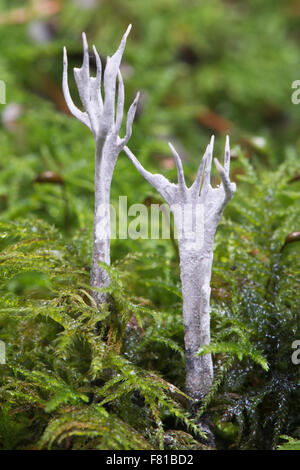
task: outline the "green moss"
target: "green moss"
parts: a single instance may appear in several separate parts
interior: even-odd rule
[[[251,449],[274,449],[278,446],[297,446],[299,424],[299,368],[291,362],[292,342],[299,337],[299,241],[284,243],[289,234],[299,230],[299,107],[291,102],[291,83],[299,77],[299,20],[292,2],[250,0],[230,2],[206,0],[201,2],[118,0],[100,3],[96,11],[79,11],[73,2],[65,2],[54,24],[55,33],[50,44],[36,44],[28,35],[28,24],[5,23],[1,29],[0,78],[7,83],[7,104],[16,103],[22,107],[17,121],[0,128],[0,339],[6,343],[6,365],[0,365],[0,449],[46,448],[73,449],[142,449],[146,448],[199,449],[198,432],[189,414],[184,393],[185,365],[179,272],[175,244],[168,240],[112,240],[111,288],[115,309],[96,310],[92,300],[89,279],[94,202],[94,152],[92,136],[80,123],[64,114],[61,91],[62,45],[68,45],[70,67],[81,63],[80,31],[85,30],[104,57],[112,52],[129,21],[134,24],[124,59],[134,72],[126,82],[127,105],[139,88],[145,97],[129,144],[148,169],[175,177],[175,170],[166,166],[167,141],[174,135],[184,147],[187,181],[192,181],[210,133],[217,133],[216,154],[223,146],[223,130],[216,127],[216,116],[209,125],[203,118],[209,110],[226,120],[233,148],[232,177],[237,183],[237,193],[227,208],[216,235],[212,282],[212,346],[215,368],[215,385],[198,412],[211,414],[218,448]],[[124,155],[119,156],[112,187],[112,203],[117,207],[119,195],[128,195],[128,205],[157,197]],[[285,444],[280,444],[281,435],[294,436]],[[41,180],[46,170],[56,177]],[[6,2],[4,10],[11,8],[19,2]]]

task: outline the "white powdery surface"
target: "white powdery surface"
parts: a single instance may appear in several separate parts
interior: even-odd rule
[[[168,204],[174,215],[175,224],[177,228],[180,260],[180,266],[183,300],[183,317],[185,333],[186,367],[186,390],[194,399],[201,399],[207,394],[212,385],[213,379],[213,366],[210,354],[199,356],[195,355],[203,345],[210,344],[210,285],[213,255],[213,245],[216,229],[224,209],[232,197],[236,189],[235,183],[231,183],[229,178],[230,160],[229,138],[226,139],[224,162],[224,167],[221,166],[218,160],[214,159],[215,164],[221,179],[221,183],[217,188],[213,188],[210,181],[214,137],[212,137],[203,157],[195,180],[191,187],[186,186],[181,158],[171,144],[169,144],[176,162],[178,177],[177,185],[169,182],[164,176],[147,172],[127,146],[124,149],[130,159],[140,173],[162,196]]]
[[[99,266],[99,262],[110,264],[110,213],[109,208],[111,183],[115,165],[119,154],[131,137],[133,120],[135,115],[139,94],[135,98],[127,113],[125,137],[121,138],[119,134],[124,116],[124,84],[120,70],[120,66],[128,35],[131,28],[131,24],[125,33],[117,50],[111,57],[107,57],[106,67],[103,74],[100,57],[95,46],[93,46],[93,52],[96,60],[97,72],[95,77],[90,76],[89,63],[89,54],[88,45],[85,33],[83,33],[83,62],[81,68],[74,68],[74,75],[84,112],[80,110],[74,103],[71,97],[68,84],[68,72],[67,51],[64,47],[63,90],[65,99],[71,114],[90,129],[95,139],[95,205],[94,228],[94,239],[91,283],[92,287],[100,289],[109,286],[109,277],[105,269]],[[98,290],[94,292],[94,300],[99,305],[107,300],[107,296]],[[104,93],[100,90],[103,86]]]

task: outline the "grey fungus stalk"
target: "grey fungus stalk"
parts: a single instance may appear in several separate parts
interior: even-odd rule
[[[170,183],[164,176],[147,172],[127,146],[131,133],[139,95],[134,100],[127,113],[125,137],[121,138],[119,134],[124,116],[124,86],[120,70],[121,61],[131,24],[125,33],[117,50],[113,56],[107,58],[106,66],[103,74],[101,60],[94,45],[93,48],[97,69],[96,77],[90,77],[88,43],[83,32],[83,63],[81,68],[74,68],[74,75],[84,112],[80,110],[74,103],[71,97],[68,84],[68,74],[67,53],[64,47],[63,90],[66,102],[71,113],[91,130],[95,140],[95,197],[94,238],[91,283],[95,289],[94,297],[98,306],[107,301],[107,295],[100,289],[109,286],[109,277],[106,270],[98,263],[110,264],[110,191],[113,172],[119,153],[124,150],[142,176],[159,192],[169,205],[173,213],[178,235],[181,280],[183,297],[183,316],[185,332],[186,367],[186,389],[192,398],[201,399],[208,393],[213,381],[213,366],[210,354],[196,355],[200,348],[210,342],[210,284],[213,255],[213,245],[216,229],[223,211],[235,192],[235,184],[230,182],[229,176],[230,160],[229,138],[226,139],[224,167],[215,159],[215,165],[221,178],[221,183],[217,188],[213,188],[210,181],[214,138],[212,138],[201,161],[195,181],[189,188],[186,184],[181,159],[173,146],[169,144],[177,166],[178,180],[177,184]]]
[[[119,134],[124,114],[124,86],[120,70],[120,66],[128,35],[131,28],[131,24],[125,33],[117,50],[111,57],[107,57],[106,67],[103,74],[100,57],[94,45],[93,50],[96,62],[97,72],[95,77],[90,76],[89,63],[89,54],[88,45],[85,33],[82,34],[83,44],[83,62],[81,68],[74,68],[74,75],[80,98],[84,111],[80,110],[74,103],[71,97],[68,84],[68,72],[67,51],[64,47],[63,72],[63,91],[65,99],[71,114],[90,129],[95,139],[95,204],[94,227],[94,240],[91,279],[91,285],[95,288],[106,288],[109,284],[109,277],[106,270],[100,266],[99,262],[110,264],[110,189],[114,168],[119,154],[130,138],[139,95],[138,93],[127,113],[125,137],[121,138]],[[93,294],[98,307],[107,300],[106,294],[97,289]]]
[[[213,367],[211,354],[195,355],[201,347],[210,343],[210,285],[213,255],[213,245],[215,233],[224,208],[233,196],[236,189],[235,183],[230,182],[229,176],[230,162],[230,155],[229,138],[226,139],[224,162],[224,168],[216,158],[214,162],[221,179],[221,184],[214,189],[211,185],[211,171],[214,137],[212,137],[210,142],[201,161],[195,181],[189,188],[186,184],[181,159],[173,146],[169,144],[176,163],[178,178],[177,184],[170,183],[164,176],[157,174],[152,174],[143,167],[128,147],[123,148],[126,153],[141,175],[158,191],[168,204],[174,216],[175,225],[177,229],[180,260],[180,271],[183,299],[183,318],[185,334],[186,374],[186,391],[193,399],[200,400],[207,394],[213,384]]]

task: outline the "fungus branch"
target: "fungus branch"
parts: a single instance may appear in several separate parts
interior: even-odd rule
[[[117,50],[111,57],[107,57],[106,67],[103,75],[101,60],[95,46],[93,46],[93,52],[95,57],[97,70],[95,77],[90,76],[88,44],[85,33],[82,34],[83,44],[83,62],[81,68],[74,68],[74,76],[84,112],[80,110],[74,103],[69,90],[68,79],[68,65],[66,48],[64,48],[63,59],[63,91],[65,99],[71,114],[90,129],[95,139],[95,206],[94,229],[94,239],[91,283],[93,287],[98,288],[107,287],[109,283],[109,278],[106,271],[98,265],[100,261],[110,265],[110,211],[109,207],[111,182],[115,165],[119,154],[130,138],[132,131],[132,126],[136,111],[139,94],[135,98],[128,111],[126,119],[126,130],[124,138],[119,136],[124,114],[124,84],[120,70],[120,66],[128,35],[131,28],[131,24],[125,33]],[[106,295],[96,290],[94,295],[98,306],[106,299]]]
[[[159,192],[169,205],[174,215],[175,224],[177,229],[180,260],[180,266],[183,300],[183,315],[185,334],[186,368],[186,389],[192,398],[201,399],[206,395],[212,386],[213,378],[213,368],[211,355],[196,356],[197,351],[204,345],[210,343],[210,284],[213,254],[213,244],[216,229],[223,211],[225,207],[233,196],[236,189],[235,183],[230,182],[229,174],[230,166],[230,155],[229,138],[226,139],[224,162],[224,168],[216,158],[214,162],[221,179],[221,184],[216,188],[211,187],[211,168],[213,151],[214,137],[212,137],[201,161],[196,178],[192,186],[187,188],[181,159],[172,144],[169,145],[174,157],[177,169],[178,180],[177,184],[172,183],[163,176],[158,174],[152,174],[143,167],[127,146],[124,150],[141,175]]]

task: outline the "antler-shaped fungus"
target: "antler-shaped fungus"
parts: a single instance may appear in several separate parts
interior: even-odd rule
[[[107,271],[99,266],[99,261],[110,265],[110,211],[109,207],[111,182],[115,165],[120,152],[128,142],[132,132],[132,126],[136,111],[139,92],[128,111],[126,125],[126,132],[123,138],[119,136],[124,114],[124,85],[121,73],[119,69],[127,38],[132,26],[129,25],[116,52],[107,59],[104,75],[102,80],[102,66],[100,57],[95,47],[93,48],[97,69],[96,77],[91,77],[89,67],[89,56],[88,45],[85,33],[82,34],[83,44],[83,62],[81,68],[74,68],[74,76],[84,111],[80,110],[74,103],[71,97],[68,84],[68,72],[67,51],[64,47],[63,90],[65,99],[71,114],[88,127],[94,135],[95,143],[95,206],[94,229],[94,242],[91,281],[92,286],[98,288],[107,287],[109,283]],[[106,295],[96,290],[94,296],[98,306],[106,299]],[[115,104],[117,79],[118,79],[117,104]],[[102,93],[102,81],[103,81],[104,97]]]
[[[201,399],[206,395],[212,386],[213,378],[213,366],[210,353],[199,356],[195,355],[202,346],[210,343],[210,285],[213,255],[213,245],[216,229],[224,208],[233,196],[236,189],[235,183],[231,183],[229,178],[230,162],[230,155],[229,138],[226,139],[224,162],[224,167],[214,158],[215,165],[221,178],[221,184],[216,188],[211,187],[211,168],[213,151],[214,137],[212,137],[200,164],[195,181],[189,188],[186,184],[181,159],[173,146],[169,144],[174,157],[177,168],[178,180],[177,184],[173,184],[160,174],[152,174],[143,167],[127,146],[124,150],[141,175],[159,192],[166,201],[174,215],[175,224],[177,228],[180,260],[180,266],[183,300],[183,315],[185,334],[186,372],[186,389],[192,398]]]

